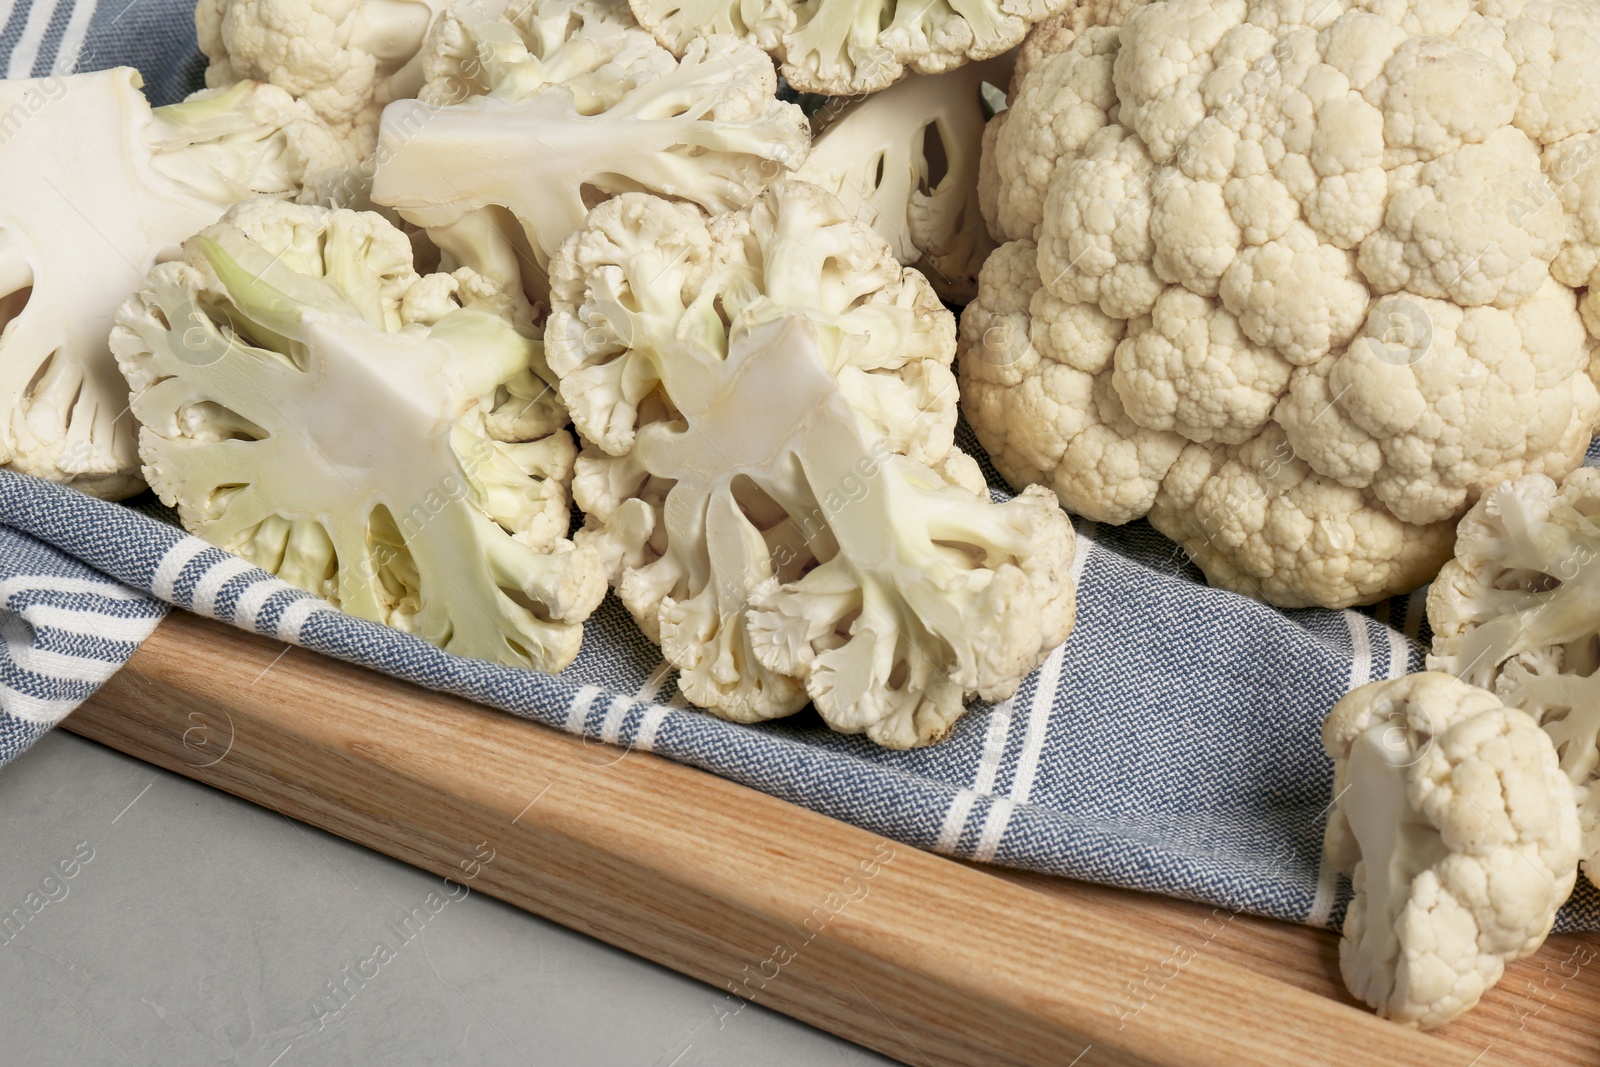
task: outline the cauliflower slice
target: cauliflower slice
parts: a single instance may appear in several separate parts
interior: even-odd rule
[[[1345,696],[1330,712],[1323,727],[1323,746],[1335,763],[1335,807],[1326,828],[1325,849],[1331,861],[1352,880],[1356,895],[1347,912],[1340,947],[1340,968],[1349,991],[1386,1018],[1430,1030],[1469,1010],[1499,981],[1506,963],[1532,954],[1541,945],[1575,882],[1579,833],[1571,789],[1550,740],[1527,715],[1503,705],[1494,695],[1442,673],[1422,673],[1366,685]]]
[[[350,140],[361,158],[372,154],[379,115],[385,103],[415,95],[422,82],[418,53],[445,0],[200,0],[194,12],[198,43],[210,62],[205,74],[207,87],[220,88],[248,79],[276,84],[309,105],[328,125]]]
[[[635,17],[665,46],[680,55],[706,34],[731,35],[743,38],[779,58],[784,79],[802,92],[848,96],[882,91],[909,73],[935,74],[1000,55],[1019,43],[1030,27],[1068,5],[1073,0],[985,0],[975,3],[844,0],[758,0],[752,4],[733,0],[631,0]]]
[[[1596,182],[1585,168],[1600,121],[1584,58],[1600,54],[1600,7],[1566,0],[1514,6],[1476,0],[1420,12],[1408,5],[1272,5],[1233,0],[1106,0],[1040,25],[1024,47],[1009,109],[989,124],[980,201],[991,229],[1017,246],[972,303],[960,363],[966,416],[1005,476],[1051,485],[1068,509],[1105,522],[1149,518],[1178,539],[1214,583],[1285,606],[1368,604],[1414,588],[1445,555],[1444,530],[1494,484],[1534,472],[1559,477],[1577,466],[1600,419],[1600,370],[1583,329],[1595,297],[1580,293],[1599,264]],[[1002,313],[1035,352],[998,369],[979,345]],[[1264,475],[1245,469],[1286,442],[1291,455]],[[998,288],[1027,272],[1028,307]]]
[[[183,245],[182,260],[158,265],[119,313],[111,345],[132,389],[145,477],[190,531],[357,615],[415,634],[451,652],[518,667],[557,671],[576,657],[584,621],[605,594],[604,571],[592,549],[575,548],[565,537],[570,520],[567,487],[576,453],[524,302],[468,271],[420,276],[412,270],[410,240],[378,215],[258,200],[244,203]]]
[[[912,77],[853,105],[819,132],[806,161],[795,176],[825,188],[888,240],[899,262],[919,267],[943,299],[964,304],[976,294],[978,269],[996,245],[988,235],[978,200],[980,148],[985,124],[983,85],[1005,86],[1009,79],[1009,56],[932,77]]]
[[[830,726],[898,749],[938,740],[962,713],[964,692],[1001,700],[1066,637],[1073,619],[1073,530],[1048,491],[1034,489],[1005,504],[992,504],[974,462],[954,447],[953,324],[922,276],[897,264],[888,245],[823,190],[804,182],[780,182],[746,209],[708,222],[691,206],[630,194],[598,207],[552,264],[554,308],[547,331],[550,359],[585,446],[573,491],[590,518],[578,542],[597,544],[608,558],[622,600],[680,671],[680,688],[690,700],[732,720],[755,721],[793,713],[810,699]]]
[[[109,498],[128,497],[142,488],[127,389],[105,344],[117,308],[145,272],[187,236],[218,218],[234,201],[257,195],[296,197],[312,175],[352,163],[340,141],[306,108],[275,87],[249,83],[197,94],[186,102],[152,110],[140,92],[138,72],[120,68],[62,78],[8,81],[0,88],[0,113],[25,116],[0,147],[8,190],[0,214],[0,454],[0,464]]]
[[[455,8],[436,26],[424,58],[428,81],[418,102],[397,103],[385,111],[371,200],[396,209],[456,260],[509,285],[519,273],[530,298],[543,300],[548,260],[596,202],[623,191],[646,191],[691,201],[712,212],[733,210],[805,159],[810,132],[800,108],[776,100],[776,75],[765,54],[728,37],[696,40],[677,61],[634,24],[622,0],[535,0],[502,18],[489,19]]]
[[[1492,690],[1508,704],[1530,713],[1553,738],[1563,767],[1577,790],[1583,834],[1584,873],[1600,886],[1600,664],[1600,470],[1580,467],[1558,485],[1546,476],[1532,475],[1500,485],[1485,495],[1460,523],[1455,556],[1429,590],[1428,613],[1435,637],[1428,665]]]

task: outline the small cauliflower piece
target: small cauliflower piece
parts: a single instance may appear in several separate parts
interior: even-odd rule
[[[818,134],[807,159],[795,176],[825,188],[888,240],[900,263],[917,266],[944,299],[963,304],[975,295],[979,268],[996,245],[988,235],[978,200],[980,151],[985,125],[983,85],[1006,86],[1011,67],[1007,56],[936,76],[912,77],[852,105]]]
[[[1600,261],[1600,187],[1587,165],[1600,129],[1600,98],[1583,63],[1600,54],[1600,6],[1568,0],[1508,5],[1482,0],[1443,5],[1287,5],[1229,0],[1103,0],[1039,25],[1022,50],[1009,106],[987,129],[979,200],[991,231],[1016,246],[971,304],[960,361],[966,416],[1006,478],[1050,485],[1070,511],[1111,523],[1147,516],[1200,563],[1211,583],[1286,607],[1369,604],[1416,587],[1447,555],[1448,528],[1492,485],[1531,473],[1561,476],[1579,464],[1600,419],[1592,288]],[[1000,308],[1031,354],[997,370],[980,346]],[[1026,275],[1027,306],[1001,287]]]
[[[1349,991],[1386,1018],[1428,1030],[1471,1009],[1500,979],[1506,963],[1532,954],[1542,943],[1575,882],[1579,832],[1572,791],[1548,736],[1526,714],[1506,706],[1494,695],[1445,674],[1429,672],[1368,684],[1348,694],[1332,709],[1323,726],[1323,747],[1335,762],[1334,805],[1325,833],[1326,855],[1352,881],[1356,895],[1346,914],[1340,946],[1341,972]]]
[[[413,96],[422,83],[417,55],[445,0],[200,0],[194,12],[198,43],[210,62],[205,74],[207,87],[222,88],[244,80],[268,81],[308,104],[329,126],[351,141],[360,158],[372,154],[379,115],[386,102]]]
[[[605,594],[605,575],[597,555],[565,539],[570,519],[567,487],[576,453],[525,302],[468,271],[418,276],[408,238],[378,215],[258,200],[244,203],[185,243],[181,260],[158,265],[119,313],[110,344],[131,387],[145,477],[191,532],[355,614],[417,635],[451,652],[512,666],[556,671],[576,657],[585,620]]]
[[[1562,765],[1577,790],[1583,834],[1583,869],[1590,881],[1600,886],[1600,655],[1600,470],[1580,467],[1558,485],[1548,477],[1533,474],[1501,485],[1487,493],[1460,522],[1454,560],[1446,564],[1429,591],[1428,614],[1435,635],[1429,666],[1492,690],[1508,704],[1531,714],[1554,740]]]
[[[604,551],[622,600],[675,666],[686,698],[731,720],[756,721],[791,714],[810,700],[830,726],[900,749],[941,739],[961,714],[965,692],[1001,700],[1066,637],[1073,620],[1073,529],[1048,490],[1032,489],[1008,503],[992,504],[974,461],[954,447],[953,322],[922,276],[897,264],[887,243],[826,192],[806,182],[779,182],[744,210],[708,221],[691,206],[631,193],[599,206],[553,262],[553,309],[546,334],[551,363],[585,444],[573,489],[589,520],[577,539]]]
[[[902,0],[758,0],[754,4],[733,0],[631,0],[635,17],[665,46],[681,56],[699,38],[712,34],[739,37],[773,54],[789,84],[803,92],[847,97],[886,89],[908,73],[939,74],[967,63],[997,57],[1019,43],[1030,28],[1073,0],[982,0],[976,3],[915,3]]]
[[[276,87],[251,83],[199,93],[182,103],[152,110],[139,89],[139,74],[128,67],[61,78],[6,81],[0,88],[0,113],[22,117],[0,145],[0,166],[7,190],[0,218],[0,464],[111,499],[129,496],[143,489],[126,387],[105,344],[117,308],[152,265],[238,200],[259,195],[295,198],[315,175],[354,163],[342,142],[305,107]]]
[[[454,8],[435,27],[423,59],[428,80],[417,102],[396,103],[385,111],[371,198],[422,228],[453,260],[510,285],[518,274],[530,298],[543,301],[548,260],[596,202],[623,191],[646,191],[689,201],[713,212],[734,210],[805,159],[810,131],[799,107],[776,100],[776,76],[766,55],[752,46],[726,37],[698,40],[677,60],[635,24],[622,0],[535,0],[498,19]]]

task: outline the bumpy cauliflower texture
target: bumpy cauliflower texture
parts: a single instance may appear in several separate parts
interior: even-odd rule
[[[897,0],[631,0],[638,21],[674,52],[681,55],[700,37],[708,34],[731,35],[748,40],[781,60],[783,77],[800,91],[842,96],[876,92],[886,88],[911,71],[927,74],[946,72],[967,62],[995,57],[1017,45],[1031,26],[1065,6],[1071,0],[984,0],[917,2]]]
[[[1554,740],[1563,767],[1577,790],[1583,834],[1584,871],[1592,882],[1600,883],[1600,672],[1600,470],[1581,467],[1559,485],[1537,474],[1498,486],[1486,494],[1460,523],[1455,559],[1445,566],[1429,591],[1428,612],[1435,636],[1429,665],[1495,691],[1506,703],[1530,713]]]
[[[0,218],[0,464],[113,499],[142,489],[127,390],[105,343],[117,308],[156,261],[240,199],[257,195],[296,197],[313,174],[353,163],[339,139],[306,108],[275,87],[250,83],[197,94],[184,103],[152,110],[140,92],[137,71],[122,68],[62,78],[8,81],[0,86],[0,111],[8,125],[0,156],[6,191]]]
[[[1452,523],[1491,485],[1532,472],[1559,477],[1578,465],[1600,413],[1576,291],[1595,270],[1590,180],[1578,165],[1600,123],[1600,7],[1579,1],[1405,5],[1108,0],[1039,26],[1020,59],[1011,107],[990,123],[982,196],[992,230],[1010,243],[995,254],[963,327],[963,395],[972,425],[1009,481],[1052,485],[1070,511],[1119,523],[1145,515],[1189,551],[1214,583],[1286,606],[1368,603],[1422,584],[1448,555]]]
[[[120,313],[111,344],[133,390],[145,477],[191,531],[355,614],[412,632],[451,652],[516,666],[558,671],[575,657],[585,620],[604,595],[605,581],[597,556],[566,541],[569,518],[567,487],[576,453],[523,301],[469,271],[417,276],[408,238],[378,214],[248,201],[184,244],[182,260],[157,266]]]
[[[765,54],[731,37],[698,40],[677,60],[636,25],[622,0],[534,0],[494,20],[456,9],[439,22],[423,59],[428,81],[417,103],[394,104],[385,112],[372,198],[422,227],[453,260],[510,284],[519,274],[530,297],[542,300],[548,259],[598,200],[623,191],[647,191],[693,202],[712,212],[735,209],[806,158],[809,130],[800,108],[776,100],[776,75]]]
[[[313,108],[331,127],[350,139],[361,157],[372,153],[379,114],[385,103],[414,95],[421,83],[417,53],[445,0],[199,0],[195,13],[198,43],[210,61],[205,84],[216,89],[247,79],[269,82],[284,89]]]
[[[589,520],[578,540],[603,550],[624,603],[680,670],[680,687],[689,700],[734,720],[755,721],[793,713],[811,699],[829,725],[898,748],[942,738],[963,710],[963,693],[1002,699],[1066,636],[1073,620],[1072,528],[1049,492],[1035,487],[1009,503],[991,504],[974,461],[954,447],[953,324],[922,276],[897,264],[887,243],[819,187],[782,181],[744,210],[707,221],[695,208],[633,193],[600,206],[552,264],[554,306],[547,332],[551,365],[586,445],[573,489]]]
[[[1439,1026],[1474,1006],[1501,977],[1506,962],[1532,954],[1542,943],[1575,881],[1579,831],[1570,784],[1560,769],[1550,740],[1525,713],[1505,707],[1494,695],[1444,674],[1422,673],[1362,686],[1338,702],[1323,726],[1324,749],[1336,761],[1334,810],[1327,825],[1325,847],[1330,860],[1352,880],[1356,894],[1346,915],[1340,949],[1341,972],[1350,991],[1387,1018],[1427,1028]]]

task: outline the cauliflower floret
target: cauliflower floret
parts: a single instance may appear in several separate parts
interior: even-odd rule
[[[1480,0],[1438,7],[1255,4],[1240,0],[1159,0],[1106,6],[1070,27],[1053,20],[1030,37],[1008,111],[990,122],[980,197],[992,231],[1036,245],[1026,304],[979,288],[961,357],[966,415],[1005,477],[1051,485],[1069,510],[1111,522],[1150,516],[1180,539],[1214,583],[1285,605],[1343,606],[1384,599],[1427,579],[1427,561],[1441,559],[1441,531],[1498,480],[1536,471],[1558,477],[1577,466],[1600,419],[1600,369],[1582,327],[1600,324],[1594,296],[1574,293],[1600,277],[1600,182],[1586,168],[1600,134],[1600,95],[1555,98],[1552,85],[1578,90],[1594,79],[1583,60],[1600,54],[1600,7],[1563,0],[1511,6]],[[1007,302],[1009,329],[1032,342],[1001,376],[972,346],[989,333],[988,319]],[[1258,477],[1239,456],[1263,437],[1262,455],[1287,447],[1282,476]],[[1361,531],[1372,543],[1325,535],[1339,527]],[[1082,343],[1094,357],[1054,355]],[[1010,259],[995,283],[1025,269]],[[1227,538],[1199,532],[1214,525],[1236,532]],[[1193,479],[1223,478],[1213,490]]]
[[[1129,416],[1143,426],[1157,430],[1176,430],[1191,441],[1237,443],[1255,436],[1269,420],[1293,368],[1277,351],[1256,345],[1245,336],[1237,319],[1214,301],[1180,288],[1163,291],[1148,319],[1136,320],[1141,324],[1117,347],[1111,381]]]
[[[1493,691],[1509,704],[1533,715],[1555,742],[1562,766],[1578,791],[1585,875],[1600,886],[1600,470],[1580,468],[1558,485],[1547,476],[1531,475],[1492,488],[1460,522],[1455,559],[1445,566],[1429,591],[1428,615],[1435,634],[1429,669],[1447,671]]]
[[[1580,302],[1580,311],[1590,335],[1600,340],[1600,162],[1600,135],[1581,135],[1553,145],[1543,156],[1543,166],[1551,191],[1548,199],[1543,186],[1536,184],[1524,190],[1511,203],[1512,214],[1529,226],[1552,226],[1552,215],[1561,211],[1565,230],[1563,245],[1552,265],[1552,274],[1564,285],[1587,290]],[[1600,373],[1600,366],[1591,363],[1591,373]]]
[[[1563,474],[1580,463],[1600,408],[1600,396],[1585,373],[1587,354],[1571,291],[1550,280],[1537,297],[1507,312],[1491,307],[1464,308],[1415,296],[1378,301],[1360,338],[1341,353],[1297,373],[1276,416],[1299,455],[1320,472],[1351,486],[1369,489],[1399,520],[1420,524],[1450,519],[1497,482],[1529,472]]]
[[[1116,106],[1116,92],[1112,80],[1112,67],[1120,40],[1119,26],[1092,26],[1071,34],[1045,22],[1028,40],[1044,33],[1064,43],[1060,51],[1043,56],[1031,68],[1018,64],[1008,108],[989,122],[997,130],[989,158],[993,160],[995,193],[991,230],[1008,240],[1033,239],[1045,213],[1045,199],[1057,166],[1075,157],[1096,133],[1112,123],[1109,114]]]
[[[965,692],[1001,700],[1064,639],[1073,621],[1072,527],[1047,490],[1033,489],[1006,504],[992,504],[974,462],[954,448],[953,322],[922,277],[896,263],[887,244],[824,191],[805,182],[780,182],[744,210],[707,221],[690,206],[631,193],[599,206],[553,262],[549,357],[586,447],[579,459],[574,494],[590,518],[578,539],[607,555],[621,599],[677,668],[685,697],[727,718],[749,722],[790,714],[811,700],[829,725],[897,749],[938,740],[962,712]],[[792,417],[775,416],[774,397]]]
[[[1281,428],[1274,425],[1244,444],[1226,450],[1188,444],[1163,480],[1147,513],[1153,526],[1181,545],[1215,585],[1286,607],[1381,599],[1387,589],[1413,587],[1426,581],[1449,556],[1454,531],[1448,521],[1419,526],[1401,523],[1368,492],[1344,486],[1319,474],[1297,457]]]
[[[152,110],[140,92],[137,71],[120,68],[62,78],[7,81],[0,89],[0,114],[24,116],[0,147],[8,188],[0,214],[0,454],[0,464],[114,499],[142,489],[126,387],[105,344],[117,307],[156,261],[239,199],[258,195],[296,197],[317,173],[353,164],[340,140],[307,109],[276,87],[251,83],[196,94],[185,102]]]
[[[597,201],[623,191],[648,191],[696,203],[711,212],[733,210],[806,158],[810,132],[800,108],[776,100],[776,76],[766,55],[749,44],[723,37],[698,39],[677,60],[634,24],[622,0],[536,0],[494,20],[455,8],[438,23],[423,56],[428,78],[419,102],[398,102],[385,110],[371,199],[423,228],[452,260],[509,285],[519,280],[532,300],[543,300],[549,259]]]
[[[1352,880],[1356,895],[1347,912],[1340,947],[1341,972],[1350,991],[1384,1017],[1429,1030],[1471,1009],[1501,977],[1506,962],[1528,956],[1540,947],[1575,882],[1579,830],[1571,790],[1550,740],[1525,713],[1504,706],[1494,695],[1441,673],[1422,673],[1365,685],[1346,696],[1330,711],[1323,728],[1323,747],[1335,762],[1334,807],[1326,828],[1325,847],[1329,859]]]
[[[738,36],[769,52],[781,62],[784,79],[800,91],[847,97],[886,89],[908,73],[939,74],[965,64],[998,56],[1019,43],[1031,26],[1066,6],[1072,0],[989,0],[961,5],[859,0],[758,0],[631,0],[635,17],[665,46],[681,56],[698,39],[709,34]]]
[[[576,452],[525,303],[468,272],[417,276],[408,238],[378,215],[257,200],[242,204],[183,245],[183,259],[158,265],[119,313],[110,344],[132,389],[145,477],[190,531],[357,615],[416,634],[448,651],[513,666],[557,671],[576,657],[585,620],[605,594],[605,572],[593,550],[571,545],[567,488]]]
[[[999,473],[1013,484],[1051,482],[1088,517],[1107,522],[1126,522],[1146,513],[1185,442],[1179,434],[1142,428],[1127,416],[1107,372],[1129,325],[1088,303],[1062,303],[1041,286],[1037,273],[1035,245],[1021,240],[1003,245],[988,259],[980,275],[980,296],[961,316],[959,372],[962,404],[971,422],[990,428],[983,441]]]
[[[808,157],[795,176],[826,189],[889,241],[900,263],[918,266],[942,298],[965,304],[976,292],[977,272],[994,247],[978,204],[980,147],[985,128],[982,86],[1005,86],[1009,79],[1009,60],[1005,56],[932,77],[912,77],[855,104],[819,132]]]
[[[206,86],[218,89],[246,79],[271,82],[308,104],[329,126],[350,139],[361,157],[372,154],[380,111],[385,103],[414,95],[421,83],[417,54],[445,0],[200,0],[194,13],[199,45],[210,61],[206,74]]]

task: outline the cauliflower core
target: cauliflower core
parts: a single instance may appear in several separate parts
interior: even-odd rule
[[[792,714],[810,699],[831,727],[898,748],[944,737],[963,709],[964,692],[1001,700],[1065,637],[1073,621],[1072,528],[1048,491],[1034,488],[1004,505],[991,503],[974,461],[954,447],[953,324],[922,276],[897,264],[888,245],[819,187],[782,181],[744,210],[708,221],[693,207],[631,193],[600,206],[554,261],[548,353],[586,448],[578,461],[573,493],[589,518],[578,538],[606,555],[622,600],[680,672],[680,689],[694,703],[741,722]]]
[[[1068,4],[1071,0],[981,0],[918,2],[899,0],[754,0],[631,0],[637,20],[675,53],[683,54],[697,38],[710,34],[739,36],[778,57],[785,80],[803,92],[845,96],[882,91],[909,72],[939,74],[971,61],[995,57],[1017,45],[1031,26]]]
[[[1285,606],[1369,603],[1422,584],[1448,556],[1452,523],[1491,485],[1528,472],[1560,476],[1578,465],[1600,414],[1576,292],[1591,265],[1561,207],[1584,219],[1584,193],[1552,171],[1600,128],[1600,7],[1575,0],[1423,6],[1249,4],[1241,0],[1107,1],[1040,26],[1024,53],[1009,109],[991,121],[981,200],[1004,247],[992,257],[963,327],[963,398],[973,427],[1009,481],[1052,485],[1069,509],[1109,523],[1146,516],[1194,556],[1213,583]]]
[[[132,495],[142,488],[127,388],[105,343],[117,308],[157,260],[240,199],[255,195],[296,196],[309,175],[352,162],[333,133],[280,89],[251,83],[196,95],[184,103],[152,110],[140,91],[137,71],[121,68],[63,78],[7,81],[0,85],[0,114],[24,116],[0,146],[7,191],[0,212],[0,439],[0,464],[111,499]]]
[[[246,202],[183,245],[183,258],[156,267],[119,315],[111,346],[132,387],[146,479],[192,532],[359,616],[409,631],[451,652],[515,666],[557,671],[576,657],[585,620],[605,594],[604,574],[592,550],[576,549],[565,538],[570,519],[567,486],[576,452],[522,302],[468,271],[420,276],[412,270],[410,241],[378,215],[259,201]]]
[[[691,201],[713,212],[735,209],[805,158],[810,133],[801,110],[776,100],[776,76],[767,57],[750,45],[724,37],[699,40],[677,60],[635,24],[621,0],[535,0],[500,19],[483,19],[458,8],[439,22],[423,58],[428,81],[417,103],[396,104],[386,111],[371,198],[420,226],[456,261],[508,283],[520,274],[530,297],[543,299],[547,261],[597,201],[620,192],[642,190]]]
[[[1580,468],[1559,485],[1538,474],[1501,485],[1485,495],[1460,523],[1455,559],[1445,566],[1429,591],[1428,612],[1435,636],[1429,666],[1492,690],[1508,704],[1530,713],[1553,739],[1563,767],[1578,793],[1585,875],[1600,886],[1600,673],[1600,470]]]
[[[1494,695],[1441,673],[1423,673],[1366,685],[1350,693],[1331,710],[1323,729],[1324,748],[1336,764],[1334,806],[1324,842],[1330,860],[1352,880],[1356,895],[1346,915],[1340,949],[1341,972],[1350,991],[1386,1018],[1424,1028],[1437,1027],[1468,1010],[1501,978],[1505,963],[1538,950],[1574,884],[1579,832],[1570,789],[1549,739],[1527,715],[1504,706]]]

